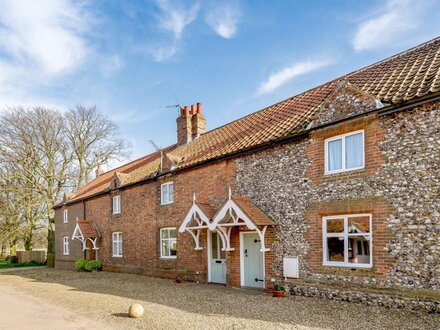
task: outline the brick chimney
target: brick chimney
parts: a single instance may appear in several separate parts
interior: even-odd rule
[[[192,106],[193,110],[193,114],[191,119],[192,123],[192,139],[198,138],[200,135],[206,132],[206,118],[202,113],[202,105],[201,103],[197,103],[197,108],[196,110],[194,105]]]
[[[192,104],[190,109],[187,105],[180,112],[180,116],[176,119],[177,125],[177,135],[178,145],[185,144],[190,142],[206,131],[206,119],[202,112],[201,103],[197,103],[197,106]]]
[[[101,165],[99,164],[98,164],[96,169],[95,172],[95,178],[97,178],[98,177],[104,173],[104,171]]]

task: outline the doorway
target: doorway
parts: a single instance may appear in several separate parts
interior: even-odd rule
[[[241,285],[247,287],[264,288],[264,254],[260,251],[261,247],[261,242],[258,234],[254,232],[241,232],[240,235],[240,245],[241,249],[240,253],[241,267]]]
[[[220,237],[218,233],[209,231],[209,258],[208,258],[210,273],[210,277],[209,282],[213,283],[217,283],[226,284],[226,272],[227,268],[226,261],[226,255],[225,251],[222,251],[222,246]]]

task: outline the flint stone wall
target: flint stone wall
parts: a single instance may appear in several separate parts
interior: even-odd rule
[[[348,176],[335,181],[323,181],[315,185],[306,173],[311,164],[306,151],[312,140],[306,139],[299,142],[288,144],[237,159],[237,194],[251,196],[257,205],[279,225],[274,229],[278,239],[271,249],[276,255],[276,259],[272,266],[274,273],[282,275],[282,256],[298,256],[300,261],[300,277],[321,280],[367,283],[390,287],[401,287],[440,290],[440,119],[439,102],[424,105],[415,109],[377,118],[385,131],[385,137],[376,146],[386,159],[374,175],[365,177]],[[383,278],[325,274],[311,271],[304,257],[313,252],[305,238],[309,226],[305,215],[309,206],[313,203],[326,202],[338,200],[357,200],[368,197],[382,197],[390,204],[393,210],[385,221],[395,237],[386,244],[385,252],[394,258],[395,263]],[[320,230],[317,235],[323,235]]]

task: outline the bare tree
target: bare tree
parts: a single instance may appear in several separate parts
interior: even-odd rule
[[[97,166],[107,163],[111,160],[121,160],[129,155],[127,151],[129,147],[125,140],[119,138],[117,125],[104,115],[98,112],[95,106],[91,107],[78,106],[65,114],[66,122],[67,138],[74,154],[74,160],[77,166],[76,189],[80,188],[90,180],[92,172]]]
[[[79,188],[86,183],[91,173],[96,166],[114,159],[119,159],[125,156],[128,146],[126,142],[119,138],[116,125],[97,111],[95,107],[87,108],[79,106],[75,109],[63,114],[55,110],[39,107],[28,109],[20,107],[10,109],[0,114],[0,183],[3,182],[7,191],[15,197],[14,202],[21,206],[17,212],[19,221],[25,229],[23,234],[27,248],[32,249],[32,236],[37,224],[45,218],[48,232],[48,266],[53,266],[55,249],[55,222],[53,208],[64,192]]]

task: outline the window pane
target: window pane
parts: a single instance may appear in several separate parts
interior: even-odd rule
[[[327,233],[343,233],[344,231],[344,219],[328,219],[327,222]]]
[[[163,229],[162,231],[161,229],[161,238],[164,239],[168,239],[169,237],[169,233],[167,229]]]
[[[118,255],[122,255],[123,254],[123,250],[122,239],[122,237],[119,243],[119,246]]]
[[[327,238],[327,240],[328,256],[327,254],[328,261],[343,262],[344,262],[344,238],[342,237],[330,237],[332,238]]]
[[[170,240],[170,256],[176,256],[177,254],[177,245],[176,240],[172,240],[171,242]]]
[[[351,233],[369,233],[370,231],[370,217],[354,217],[348,219],[348,232]]]
[[[117,242],[113,242],[113,252],[112,250],[114,256],[115,255],[117,254]]]
[[[218,254],[218,234],[216,233],[212,233],[211,240],[211,254],[213,259],[217,259],[219,257]]]
[[[172,238],[176,238],[176,229],[169,229],[169,237]]]
[[[162,185],[162,203],[167,203],[168,199],[168,185]]]
[[[342,139],[332,141],[328,142],[328,170],[331,171],[342,169]]]
[[[168,202],[173,202],[173,183],[171,183],[168,187],[168,188],[169,195]]]
[[[162,256],[169,256],[169,241],[165,240],[163,241],[162,242]]]
[[[346,169],[354,168],[363,166],[363,161],[362,157],[363,151],[362,140],[363,136],[362,132],[354,135],[347,136],[345,141],[346,155]]]
[[[357,264],[370,264],[370,256],[369,241],[370,237],[366,236],[360,236],[356,237],[349,237],[349,262]]]

